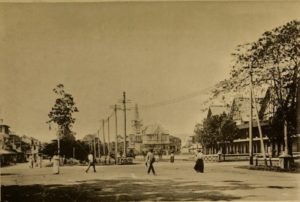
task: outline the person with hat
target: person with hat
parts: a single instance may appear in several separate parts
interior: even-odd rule
[[[148,173],[149,175],[152,170],[153,175],[156,175],[153,165],[153,164],[155,161],[155,157],[153,152],[153,148],[152,150],[151,148],[147,154],[146,159],[146,163],[145,163],[148,168],[147,174]]]

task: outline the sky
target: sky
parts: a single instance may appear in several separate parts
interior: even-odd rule
[[[50,130],[47,124],[48,114],[55,101],[55,95],[51,90],[59,83],[64,84],[66,91],[73,95],[79,112],[74,115],[76,119],[73,129],[79,139],[100,129],[102,119],[106,119],[112,112],[111,106],[118,103],[122,98],[122,92],[126,91],[127,98],[131,100],[128,107],[133,107],[137,103],[139,107],[139,113],[144,125],[160,124],[171,134],[182,138],[193,134],[195,124],[200,122],[207,113],[202,111],[204,102],[207,98],[207,90],[220,81],[228,77],[232,61],[231,54],[237,45],[255,41],[263,32],[284,24],[295,19],[300,20],[300,3],[296,2],[223,2],[117,2],[85,3],[48,3],[0,4],[0,116],[17,134],[31,136],[46,142],[55,138],[55,129]],[[123,135],[123,112],[118,110],[119,133]],[[127,112],[128,117],[127,128],[131,132],[131,121],[134,117],[134,109]],[[111,122],[111,134],[114,134],[113,122]]]

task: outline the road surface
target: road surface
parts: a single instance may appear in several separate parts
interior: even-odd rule
[[[69,166],[61,167],[61,173],[53,176],[51,168],[38,168],[30,169],[26,164],[21,164],[14,166],[1,168],[1,193],[2,201],[220,201],[300,201],[300,174],[277,172],[250,170],[241,167],[248,165],[247,162],[232,162],[206,163],[204,173],[196,173],[193,169],[194,163],[191,161],[177,161],[173,164],[166,162],[159,162],[155,163],[155,168],[158,176],[147,175],[144,163],[140,161],[133,165],[118,165],[96,166],[97,172],[95,173],[90,169],[89,173],[85,173],[86,166]]]

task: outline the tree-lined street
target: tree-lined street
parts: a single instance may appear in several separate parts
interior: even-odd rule
[[[264,1],[191,1],[121,2],[99,1],[101,2],[50,4],[39,3],[21,4],[0,3],[0,108],[0,158],[1,190],[0,201],[183,201],[300,201],[300,195],[300,25],[300,3],[295,1],[280,2]]]
[[[5,168],[1,169],[2,189],[2,201],[54,201],[91,201],[128,200],[132,201],[137,200],[161,200],[165,201],[184,200],[193,201],[197,200],[230,201],[297,201],[299,198],[299,187],[300,175],[295,173],[280,173],[252,170],[241,168],[249,163],[245,162],[205,163],[205,171],[202,175],[193,171],[194,161],[176,161],[174,165],[167,162],[161,162],[155,163],[155,168],[157,172],[158,176],[147,175],[145,166],[143,162],[139,161],[136,165],[110,166],[97,166],[97,172],[84,173],[86,166],[69,166],[61,167],[61,175],[53,175],[50,168],[30,169],[24,163],[13,167]]]

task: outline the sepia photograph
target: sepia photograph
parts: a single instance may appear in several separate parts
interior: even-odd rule
[[[0,166],[1,202],[71,202],[150,201],[300,201],[300,1],[294,0],[172,0],[16,0],[0,0]]]

